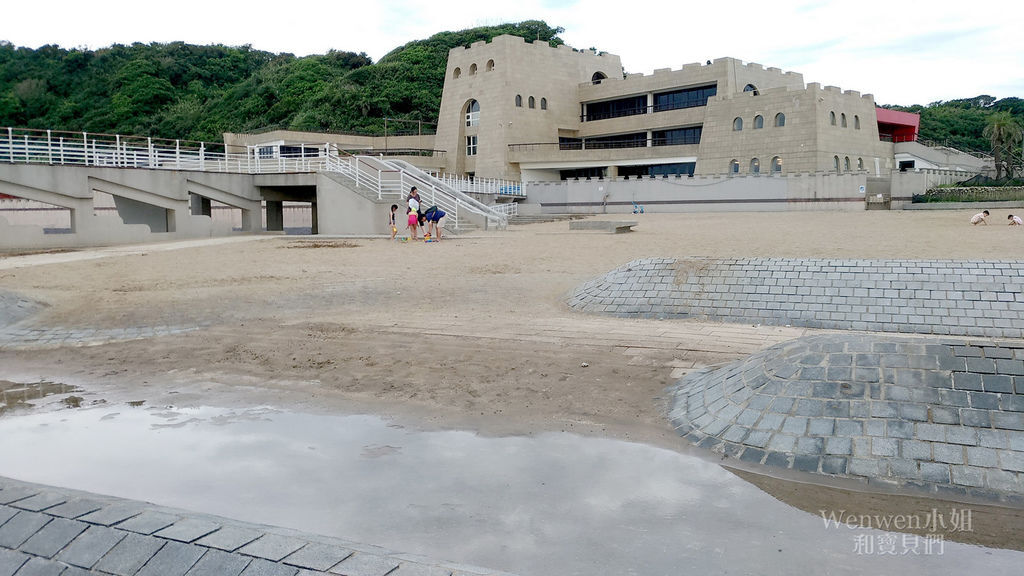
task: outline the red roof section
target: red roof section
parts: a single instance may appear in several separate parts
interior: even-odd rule
[[[920,115],[915,113],[911,113],[881,108],[876,108],[877,122],[882,123],[913,127],[916,134],[920,125]]]

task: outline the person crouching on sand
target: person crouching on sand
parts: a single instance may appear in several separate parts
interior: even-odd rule
[[[975,214],[971,219],[971,224],[974,225],[983,224],[987,225],[987,217],[990,215],[988,210],[983,210],[985,211]]]
[[[1019,226],[1024,225],[1024,222],[1019,216],[1011,215],[1007,216],[1009,221],[1008,224],[1010,226]]]

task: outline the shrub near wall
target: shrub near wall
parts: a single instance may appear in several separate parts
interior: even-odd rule
[[[1024,186],[1004,186],[1000,187],[969,187],[937,188],[929,189],[926,193],[913,195],[912,203],[951,202],[991,202],[1014,201],[1024,201]]]

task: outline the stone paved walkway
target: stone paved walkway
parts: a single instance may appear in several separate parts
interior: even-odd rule
[[[89,575],[154,576],[512,576],[505,573],[474,567],[440,562],[415,555],[406,555],[381,548],[284,529],[246,523],[143,503],[33,484],[0,477],[0,576],[85,576]]]
[[[977,262],[758,258],[678,260],[651,258],[636,260],[580,286],[568,300],[569,305],[576,310],[631,317],[682,317],[710,320],[849,330],[1017,338],[1024,338],[1024,266],[1018,262],[982,261]]]
[[[1024,342],[897,337],[861,334],[832,334],[807,337],[785,343],[722,367],[692,372],[673,386],[670,417],[678,432],[693,444],[743,461],[883,484],[920,488],[944,495],[968,495],[1024,504]]]

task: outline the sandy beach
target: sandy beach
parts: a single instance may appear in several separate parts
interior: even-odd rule
[[[994,212],[991,226],[971,226],[966,211],[832,212],[649,214],[630,217],[640,223],[630,235],[569,231],[566,222],[513,226],[509,230],[447,237],[440,243],[403,243],[386,240],[277,237],[168,250],[160,245],[123,250],[112,256],[46,265],[23,265],[48,255],[0,257],[0,287],[47,304],[34,323],[41,326],[100,329],[133,326],[203,327],[185,334],[104,345],[2,353],[6,376],[67,381],[116,395],[156,402],[168,392],[195,394],[196,401],[253,403],[266,393],[278,403],[411,417],[425,424],[471,428],[486,433],[524,433],[565,429],[662,443],[674,441],[658,402],[663,389],[688,369],[723,362],[810,331],[801,328],[713,324],[682,320],[633,320],[576,314],[567,308],[564,297],[576,285],[636,258],[765,256],[906,259],[1024,260],[1024,231],[1001,224],[1006,214]]]

